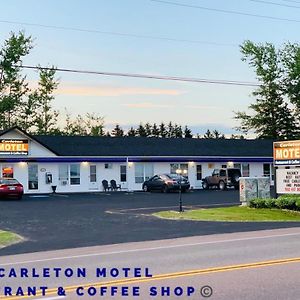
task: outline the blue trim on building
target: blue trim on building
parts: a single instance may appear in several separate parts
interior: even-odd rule
[[[265,163],[273,163],[273,157],[207,157],[190,157],[128,157],[128,162],[210,162],[223,162],[246,163],[254,162]],[[37,162],[60,163],[83,162],[114,162],[127,163],[127,157],[38,157],[34,158],[22,157],[14,158],[0,158],[0,162],[14,163],[15,162]]]

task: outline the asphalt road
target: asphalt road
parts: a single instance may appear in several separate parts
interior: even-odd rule
[[[26,241],[0,250],[0,255],[13,254],[91,246],[151,240],[169,239],[190,236],[215,234],[290,227],[299,227],[300,223],[246,223],[177,221],[157,219],[148,215],[152,212],[167,209],[178,209],[178,193],[163,194],[159,193],[120,193],[116,192],[109,194],[102,193],[94,194],[77,194],[49,196],[25,196],[22,201],[0,201],[0,229],[13,231],[25,237]],[[221,206],[239,204],[239,193],[235,191],[195,191],[190,193],[183,194],[183,202],[186,207]]]
[[[20,298],[14,296],[18,288],[27,293],[27,287],[46,286],[46,298],[39,295],[36,299],[144,299],[204,299],[210,291],[214,292],[209,299],[220,300],[241,300],[273,299],[298,300],[300,295],[300,228],[295,228],[238,233],[199,236],[176,239],[130,243],[82,248],[0,257],[0,294],[3,295],[4,287],[10,288],[13,297],[8,299],[13,300]],[[58,297],[57,292],[58,287],[63,287],[66,293],[66,298]],[[20,278],[22,268],[28,270],[28,278]],[[87,273],[85,277],[76,276],[78,268]],[[42,273],[45,268],[49,268],[49,277],[43,278]],[[120,294],[122,290],[128,290],[129,296],[123,298]],[[132,297],[133,287],[139,290],[139,296]],[[17,277],[9,278],[8,275],[13,268]],[[96,292],[96,296],[87,296],[88,289]],[[107,271],[106,277],[103,272],[97,276],[97,268]],[[54,268],[60,268],[59,277],[55,276]],[[105,297],[100,295],[100,287],[106,292]],[[116,296],[110,296],[111,289],[116,290]],[[40,277],[32,277],[33,269]],[[150,291],[157,292],[157,296],[150,296]],[[85,295],[79,298],[77,292],[81,292]],[[67,278],[66,274],[71,274],[71,269],[74,275]],[[187,291],[195,291],[188,296]],[[174,294],[183,292],[180,296]],[[124,268],[128,271],[127,277]]]

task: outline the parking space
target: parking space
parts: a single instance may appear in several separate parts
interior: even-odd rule
[[[0,250],[1,255],[89,246],[138,241],[153,240],[199,235],[277,228],[300,225],[295,223],[248,223],[208,222],[175,221],[152,218],[148,213],[165,209],[178,209],[179,193],[147,193],[139,192],[133,193],[115,192],[113,193],[77,194],[53,195],[25,195],[22,201],[10,200],[0,201],[0,229],[13,231],[25,237],[27,241]],[[239,203],[238,192],[232,190],[224,192],[220,191],[205,191],[201,190],[182,194],[184,207],[215,206],[233,205]]]

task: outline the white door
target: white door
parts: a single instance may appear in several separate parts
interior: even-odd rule
[[[195,188],[202,188],[202,165],[198,164],[197,166],[196,164],[196,183]]]
[[[97,170],[96,165],[90,165],[89,183],[89,189],[92,190],[98,190],[99,186],[98,188],[97,179]]]

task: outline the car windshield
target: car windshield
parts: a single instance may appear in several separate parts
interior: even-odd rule
[[[168,177],[175,180],[184,179],[185,179],[183,176],[175,174],[166,175],[168,176]]]
[[[15,179],[1,179],[0,182],[1,184],[12,185],[20,183]]]

